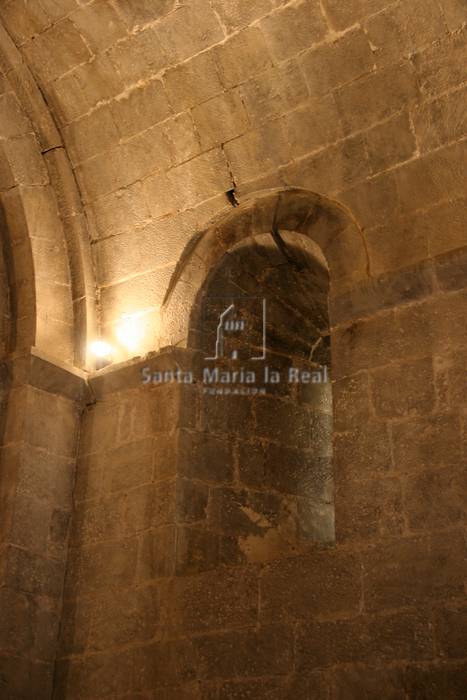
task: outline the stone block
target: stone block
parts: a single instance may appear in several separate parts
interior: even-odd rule
[[[462,248],[459,248],[443,255],[438,256],[435,260],[435,270],[439,285],[443,291],[450,292],[467,287],[467,246]]]
[[[333,549],[324,550],[272,563],[265,568],[260,583],[261,604],[260,619],[268,621],[286,619],[299,620],[312,615],[354,615],[359,611],[361,593],[360,563],[357,555]]]
[[[438,663],[425,666],[410,666],[407,670],[406,674],[405,687],[406,693],[413,697],[421,697],[425,700],[437,700],[441,697],[446,700],[460,700],[464,694],[465,686],[465,674],[467,670],[467,665],[461,661],[454,665],[441,665]]]
[[[332,346],[333,358],[333,377],[338,378],[366,369],[387,364],[393,359],[395,355],[399,357],[397,343],[398,337],[395,313],[391,310],[355,322],[347,326],[337,328],[334,333]]]
[[[465,567],[463,560],[465,544],[460,533],[451,532],[448,538],[444,534],[433,538],[423,537],[401,539],[379,545],[363,555],[363,564],[364,576],[363,581],[366,609],[371,610],[381,610],[411,606],[418,606],[431,600],[441,600],[462,595]]]
[[[63,584],[63,562],[46,558],[37,554],[12,546],[7,546],[4,551],[5,562],[4,585],[9,588],[31,595],[57,599],[61,596]]]
[[[425,261],[428,257],[428,238],[426,228],[422,225],[414,223],[415,216],[405,219],[397,219],[389,222],[385,225],[366,230],[366,237],[372,272],[376,275],[382,275],[400,270],[401,265],[413,265]]]
[[[194,641],[199,662],[199,672],[202,678],[211,679],[226,679],[251,676],[284,675],[289,673],[293,665],[293,637],[290,629],[283,625],[275,625],[254,630],[229,632],[214,636],[199,637]],[[234,648],[236,653],[232,654]]]
[[[160,594],[158,588],[153,586],[141,587],[102,593],[91,600],[89,613],[91,622],[87,644],[87,650],[93,652],[106,650],[117,645],[124,645],[147,642],[155,636],[160,620]]]
[[[209,489],[207,485],[192,480],[184,479],[180,479],[177,483],[176,508],[176,513],[177,521],[181,523],[193,523],[202,521],[206,518],[209,493]]]
[[[175,7],[176,3],[175,0],[135,0],[117,0],[117,8],[131,31],[135,28],[160,19],[171,12]]]
[[[70,18],[73,24],[86,39],[87,43],[95,52],[104,51],[126,35],[126,29],[125,25],[114,8],[109,3],[104,0],[98,0],[90,6],[81,7],[76,11],[71,14]]]
[[[237,33],[216,49],[216,57],[222,82],[226,88],[232,88],[244,82],[269,67],[272,63],[263,35],[258,27],[250,27]]]
[[[111,103],[110,108],[121,137],[126,138],[142,131],[166,119],[170,114],[170,109],[162,82],[157,79],[133,90],[126,96]]]
[[[185,634],[195,633],[256,625],[258,606],[258,580],[256,570],[245,567],[240,570],[225,568],[218,570],[214,576],[211,572],[177,579],[174,586],[173,611],[173,624]]]
[[[339,196],[341,202],[348,206],[360,225],[365,228],[371,228],[378,224],[383,224],[398,211],[398,192],[395,178],[393,172],[389,172],[378,175],[370,180],[358,184],[351,188],[347,187]]]
[[[450,357],[446,357],[439,360],[435,366],[435,384],[437,392],[439,404],[445,410],[455,409],[466,405],[467,401],[467,392],[465,368],[466,356],[465,352],[457,352]],[[456,422],[454,416],[450,417]]]
[[[12,2],[1,6],[0,13],[3,22],[14,40],[20,45],[24,43],[35,35],[40,33],[46,29],[50,23],[49,18],[43,7],[40,4],[30,8],[26,5],[25,0],[21,0],[18,2]]]
[[[146,183],[147,195],[153,203],[153,216],[159,217],[174,212],[189,208],[231,188],[232,182],[223,152],[219,149],[214,149],[174,168],[166,175],[157,176]]]
[[[371,700],[375,695],[384,700],[402,700],[405,690],[403,669],[399,667],[389,668],[349,667],[351,668],[340,668],[333,671],[333,678],[332,685],[336,700],[350,700],[357,697],[363,700]]]
[[[139,580],[145,581],[149,580],[169,577],[173,576],[175,569],[175,557],[177,532],[177,528],[173,525],[168,525],[154,529],[143,534],[141,539],[137,574]]]
[[[326,15],[329,19],[333,27],[337,29],[344,29],[354,24],[359,20],[383,10],[388,4],[388,0],[350,0],[344,3],[339,0],[323,0],[323,7]]]
[[[202,148],[206,150],[239,136],[247,130],[249,126],[248,118],[240,96],[235,91],[223,94],[195,107],[192,111],[195,124],[199,134]]]
[[[297,660],[299,669],[310,671],[316,668],[348,663],[356,663],[370,660],[374,662],[383,662],[407,659],[408,660],[431,658],[433,641],[428,618],[420,614],[406,612],[382,617],[366,619],[361,616],[350,620],[341,620],[330,622],[312,623],[301,628],[298,634]]]
[[[280,61],[290,58],[315,43],[323,39],[328,30],[320,8],[320,4],[314,0],[302,0],[297,3],[278,10],[263,20],[260,25],[268,44],[275,59]]]
[[[104,158],[97,158],[91,159],[77,167],[76,171],[78,179],[81,185],[85,201],[90,201],[104,194],[110,193],[134,183],[138,180],[149,175],[159,168],[167,168],[171,163],[171,149],[160,125],[157,125],[133,137],[120,146],[107,152]]]
[[[131,35],[126,40],[116,43],[109,51],[110,64],[113,65],[124,84],[128,86],[137,83],[141,80],[149,78],[159,73],[167,64],[167,59],[158,35],[151,26],[142,31]]]
[[[76,700],[80,697],[91,697],[93,692],[104,695],[119,693],[131,693],[134,686],[134,655],[130,650],[87,655],[80,658],[63,659],[57,665],[54,687],[55,692],[65,697],[69,696],[72,700]]]
[[[336,484],[340,484],[346,481],[357,482],[362,480],[380,478],[388,475],[392,470],[392,461],[388,427],[384,423],[368,420],[356,429],[347,432],[334,434],[333,447],[333,457],[334,471]]]
[[[115,539],[123,536],[126,528],[125,515],[125,497],[119,494],[106,499],[102,501],[86,501],[82,503],[73,518],[71,538],[73,546],[83,545],[84,546],[106,540]]]
[[[159,236],[155,235],[155,226],[151,224],[136,231],[134,230],[129,233],[125,233],[102,240],[96,241],[93,252],[97,270],[96,279],[98,284],[105,286],[117,283],[121,280],[135,274],[147,272],[154,268],[156,256],[163,254],[158,245]],[[173,246],[173,240],[169,242]]]
[[[214,49],[200,54],[181,64],[165,72],[163,79],[171,105],[177,113],[207,100],[222,92],[223,88],[214,57]]]
[[[398,164],[410,159],[415,153],[417,145],[411,126],[408,114],[404,112],[391,118],[386,122],[371,129],[365,135],[372,172],[376,174]]]
[[[222,437],[222,436],[234,434],[241,435],[253,428],[253,421],[252,404],[248,397],[236,396],[217,396],[215,397],[207,396],[203,398],[202,407],[202,423],[207,432],[217,434]]]
[[[441,655],[446,658],[465,658],[467,647],[467,637],[466,633],[467,625],[467,609],[463,606],[458,607],[452,606],[441,608],[435,615],[435,635]]]
[[[150,220],[150,212],[142,192],[142,184],[138,183],[99,198],[88,209],[88,214],[93,222],[93,230],[94,238],[105,238],[141,228]]]
[[[1,606],[3,613],[0,628],[0,646],[3,651],[13,650],[18,654],[26,654],[32,650],[34,646],[35,631],[33,628],[33,602],[28,596],[15,590],[2,587],[0,590],[0,596]]]
[[[438,471],[426,470],[419,474],[413,475],[408,478],[405,488],[405,505],[406,515],[409,526],[413,531],[428,530],[436,530],[460,524],[464,521],[466,516],[465,495],[467,488],[467,480],[464,470],[443,470]]]
[[[309,698],[316,700],[328,700],[330,691],[328,679],[324,673],[318,671],[311,674],[297,673],[290,678],[286,686],[285,697],[292,697],[298,700],[306,700]],[[271,694],[271,700],[277,697],[277,695]]]
[[[388,418],[423,415],[432,411],[435,398],[433,378],[433,366],[431,358],[395,365],[372,371],[371,378],[371,393],[376,415]]]
[[[202,0],[192,0],[189,4],[183,5],[162,19],[157,28],[159,40],[171,62],[178,63],[216,44],[224,39],[224,34],[217,17],[211,6]]]
[[[361,373],[354,376],[335,381],[333,385],[334,429],[338,431],[345,431],[353,429],[358,429],[367,423],[370,415],[369,379],[367,373]]]
[[[2,144],[3,148],[4,156],[8,162],[10,174],[13,180],[9,185],[8,181],[3,185],[5,189],[10,186],[18,185],[35,186],[48,185],[48,175],[45,163],[41,156],[39,144],[35,136],[31,134],[18,138],[7,140]]]
[[[396,6],[390,6],[382,12],[370,17],[365,24],[366,32],[375,52],[375,58],[378,63],[394,63],[400,60],[402,56],[409,56],[414,53],[416,49],[431,44],[444,34],[444,25],[442,15],[439,7],[434,0],[428,0],[422,4],[409,0],[404,0]]]
[[[465,221],[467,214],[467,199],[459,199],[443,203],[431,209],[429,213],[420,215],[427,230],[428,246],[431,255],[437,255],[464,246],[465,242]]]
[[[268,532],[271,528],[280,529],[290,517],[287,502],[277,494],[242,490],[222,489],[218,488],[211,490],[209,508],[209,523],[214,530],[223,532],[228,535],[240,536],[246,539],[255,535],[257,539],[263,538],[267,539]]]
[[[17,484],[18,494],[47,501],[56,506],[64,506],[71,503],[71,496],[74,474],[74,460],[57,456],[23,442],[20,446],[5,448],[3,463],[14,463],[17,471]]]
[[[300,57],[300,64],[305,75],[309,90],[311,95],[317,97],[323,96],[335,88],[350,82],[372,71],[374,66],[374,57],[368,39],[360,28],[349,32],[331,43],[327,43],[306,52]]]
[[[164,131],[172,149],[172,159],[175,166],[192,159],[199,155],[201,151],[200,138],[196,130],[191,111],[175,116],[164,123]]]
[[[21,700],[26,697],[31,697],[30,692],[31,687],[34,688],[34,696],[35,700],[47,700],[51,696],[53,685],[53,663],[47,663],[36,662],[26,658],[16,657],[6,654],[0,653],[0,672],[4,685],[7,689],[9,695],[12,700]]]
[[[418,96],[416,78],[412,66],[405,64],[395,67],[391,67],[372,73],[357,80],[339,89],[336,94],[337,103],[340,109],[342,121],[347,134],[372,126],[375,122],[383,120],[415,101]]]
[[[232,482],[234,470],[234,456],[232,443],[227,439],[218,438],[207,433],[198,433],[181,430],[178,445],[178,467],[180,474],[188,478],[200,479],[207,482],[222,483]]]
[[[104,465],[102,479],[102,486],[105,492],[115,492],[127,489],[151,482],[153,473],[153,441],[150,437],[136,442],[127,443],[123,446],[114,449],[105,454],[102,459]]]
[[[134,650],[132,654],[132,662],[134,682],[134,689],[145,689],[152,692],[156,689],[157,695],[175,700],[179,697],[185,699],[184,686],[195,678],[197,658],[192,640],[186,639],[176,639],[178,640],[163,641]],[[187,693],[186,700],[196,700],[196,695]]]
[[[466,90],[461,89],[453,93],[422,105],[414,112],[414,126],[421,152],[431,151],[449,142],[463,139],[467,132],[467,121],[465,113]]]
[[[467,294],[465,290],[461,290],[458,292],[453,292],[439,296],[432,304],[433,322],[433,327],[436,331],[434,337],[434,343],[438,353],[451,352],[456,349],[459,350],[464,350],[466,345],[467,327],[462,321],[465,315]]]
[[[336,526],[336,537],[338,542],[357,540],[369,540],[400,535],[403,531],[405,525],[402,511],[402,497],[401,484],[397,478],[386,478],[355,482],[338,483],[335,494]]]
[[[462,144],[446,146],[433,153],[404,165],[395,172],[401,209],[408,212],[422,208],[427,208],[444,199],[448,190],[453,199],[463,197],[465,193],[461,185],[463,168],[463,162],[465,155]]]
[[[434,97],[464,82],[464,67],[467,56],[465,30],[448,36],[442,41],[415,54],[412,59],[417,72],[422,93],[430,97]]]
[[[116,123],[109,108],[105,106],[94,111],[89,115],[69,126],[64,132],[64,137],[71,157],[75,163],[88,159],[116,145],[119,140],[119,134]]]
[[[110,587],[126,587],[131,586],[136,576],[136,566],[138,554],[137,540],[133,538],[118,541],[97,543],[83,547],[71,549],[66,581],[66,592],[69,597],[78,590],[90,594],[105,590]]]
[[[220,560],[220,538],[216,533],[195,527],[185,527],[177,528],[177,542],[175,568],[176,575],[181,576],[188,576],[206,571],[212,570],[219,566]]]
[[[299,157],[325,146],[333,143],[343,136],[341,124],[334,97],[330,95],[287,114],[284,118],[286,136],[291,146],[291,157]]]
[[[252,123],[257,124],[271,120],[302,104],[308,99],[309,95],[305,80],[297,61],[293,59],[263,72],[242,85],[240,89],[242,99]]]
[[[408,422],[394,423],[391,428],[395,464],[397,471],[408,471],[444,467],[457,467],[461,458],[461,443],[459,419],[452,415],[436,415],[432,417],[420,418]]]
[[[42,0],[42,6],[45,12],[48,16],[51,21],[55,22],[66,16],[76,8],[76,0],[61,0],[59,5],[53,0]]]
[[[331,441],[327,425],[322,446],[316,445],[313,441],[311,450],[297,449],[280,445],[270,444],[263,446],[246,442],[239,443],[239,477],[242,484],[251,488],[270,489],[284,493],[309,498],[326,500],[332,477],[329,453],[331,448]]]
[[[300,448],[309,447],[312,437],[310,433],[311,421],[312,416],[308,411],[306,406],[300,406],[294,403],[279,400],[272,397],[259,397],[255,403],[256,432],[258,436]],[[319,424],[316,428],[317,440],[320,428],[326,431],[323,438],[326,443],[329,433],[329,417],[324,415],[318,416]]]
[[[87,61],[91,58],[91,54],[82,36],[70,19],[64,19],[31,41],[25,46],[24,50],[30,64],[35,66],[35,71],[44,82],[53,81],[76,66]]]
[[[225,146],[225,151],[236,182],[241,183],[260,177],[264,172],[275,171],[279,165],[286,163],[290,160],[290,150],[281,121],[277,120],[269,123],[234,140]]]
[[[370,167],[364,136],[359,135],[344,140],[336,144],[321,150],[316,154],[305,157],[285,168],[283,172],[284,179],[288,185],[302,187],[330,196],[339,193],[339,200],[341,191],[349,188],[354,182],[366,179],[370,173]]]
[[[467,22],[467,13],[465,5],[461,0],[444,0],[442,7],[448,26],[451,32],[455,32],[456,31]]]
[[[249,25],[254,21],[268,14],[271,10],[273,6],[271,0],[259,0],[253,4],[248,0],[214,0],[213,7],[220,18],[222,23],[226,28],[229,34],[237,30]]]
[[[24,114],[15,96],[10,92],[0,96],[0,106],[2,114],[2,134],[3,138],[9,138],[24,135],[33,131],[28,119]]]

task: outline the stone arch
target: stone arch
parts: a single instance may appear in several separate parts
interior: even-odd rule
[[[263,190],[252,194],[230,213],[216,218],[208,228],[196,236],[185,249],[173,276],[164,301],[161,314],[161,346],[168,345],[186,346],[189,334],[190,316],[198,294],[211,269],[223,255],[244,239],[260,234],[271,232],[274,224],[279,231],[291,231],[310,239],[321,251],[329,268],[330,278],[330,297],[340,295],[370,276],[370,264],[363,234],[358,224],[349,211],[342,205],[318,194],[301,188]]]
[[[10,350],[22,351],[34,346],[62,361],[81,367],[87,366],[87,342],[96,333],[96,309],[95,286],[86,221],[82,208],[80,196],[62,139],[36,82],[4,28],[0,26],[0,102],[0,187],[1,231],[10,270],[9,276],[12,310],[15,323],[11,330]]]

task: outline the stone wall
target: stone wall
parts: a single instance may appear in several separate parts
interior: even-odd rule
[[[465,361],[465,249],[404,270],[368,281],[332,303],[332,325],[336,542],[301,551],[271,546],[271,528],[262,528],[261,518],[275,516],[267,480],[290,475],[293,463],[276,452],[263,461],[242,439],[251,414],[258,435],[262,436],[261,419],[264,397],[242,404],[242,397],[203,397],[196,386],[140,386],[142,362],[102,373],[91,382],[97,401],[89,410],[83,427],[65,608],[56,698],[189,698],[193,700],[248,698],[434,698],[461,699],[466,668],[465,625]],[[152,369],[196,366],[200,359],[187,350],[153,358]],[[286,431],[287,419],[274,407],[264,420],[267,430]],[[260,492],[247,490],[257,470],[262,470]]]
[[[465,693],[465,563],[466,385],[465,113],[466,13],[464,0],[90,0],[7,0],[0,4],[0,96],[1,200],[17,277],[9,292],[21,299],[24,356],[9,363],[2,388],[7,407],[1,461],[0,692],[11,698],[183,700],[410,698],[459,700]],[[278,397],[233,403],[199,395],[197,386],[142,387],[139,362],[105,370],[89,379],[90,396],[64,369],[34,373],[28,347],[37,340],[69,362],[94,335],[93,323],[76,325],[81,312],[93,317],[95,271],[102,335],[115,343],[115,323],[124,313],[139,314],[145,335],[138,351],[153,350],[160,344],[159,311],[195,238],[217,215],[235,211],[233,225],[250,231],[249,210],[231,204],[257,198],[252,217],[269,224],[253,234],[269,231],[276,196],[254,194],[268,188],[306,188],[327,198],[304,196],[302,204],[320,215],[280,226],[324,239],[331,275],[330,315],[332,340],[335,542],[277,547],[277,533],[286,530],[277,479],[288,475],[294,455],[275,443],[287,442],[293,403]],[[185,284],[194,269],[186,267],[172,297],[171,320],[186,332],[196,286]],[[214,226],[194,251],[202,278],[228,246]],[[69,548],[66,554],[79,406],[85,397],[87,406],[82,422]],[[194,353],[174,349],[152,359],[163,368],[198,362]],[[299,423],[311,414],[307,401],[299,403]],[[94,271],[79,247],[93,249]],[[43,125],[52,126],[53,140],[41,139]],[[250,423],[249,440],[239,433]],[[76,176],[80,191],[67,185]]]
[[[93,1],[63,0],[32,5],[21,0],[9,0],[1,5],[0,16],[39,83],[60,129],[78,179],[91,229],[104,335],[114,337],[113,323],[124,313],[142,312],[143,347],[151,351],[158,332],[158,310],[181,252],[196,231],[204,228],[213,215],[229,206],[224,192],[235,187],[239,200],[248,192],[270,186],[301,186],[347,203],[363,225],[374,274],[393,270],[462,245],[466,195],[462,184],[462,141],[466,135],[463,115],[466,11],[463,0],[291,0],[241,0]],[[452,222],[448,234],[441,230],[447,218]]]
[[[61,613],[63,585],[66,566],[80,405],[84,397],[85,382],[83,378],[51,363],[35,352],[4,362],[1,367],[1,389],[5,394],[2,410],[0,462],[0,694],[6,698],[35,698],[46,700],[51,697]]]

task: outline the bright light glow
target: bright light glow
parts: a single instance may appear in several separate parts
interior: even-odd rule
[[[144,338],[144,324],[142,318],[141,318],[144,312],[137,312],[139,313],[125,315],[116,323],[116,336],[120,344],[129,352],[137,352],[141,347],[142,342]]]
[[[112,346],[108,343],[102,340],[96,340],[90,344],[90,349],[94,356],[100,359],[106,359],[110,358],[113,353]]]

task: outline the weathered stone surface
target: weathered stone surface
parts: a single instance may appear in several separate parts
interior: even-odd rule
[[[358,20],[370,15],[378,12],[387,6],[389,0],[350,0],[344,4],[338,0],[324,0],[323,5],[324,9],[332,24],[337,29],[343,29],[354,24]]]
[[[200,54],[174,68],[167,71],[164,76],[164,81],[170,101],[176,111],[191,107],[212,97],[222,91],[222,85],[214,57],[214,51],[209,51]]]
[[[193,115],[196,127],[201,136],[201,145],[203,149],[207,149],[224,142],[229,141],[245,132],[249,125],[246,113],[241,100],[237,94],[233,93],[228,93],[212,99],[193,109]]]
[[[364,576],[363,581],[366,605],[369,610],[398,608],[407,605],[417,605],[430,600],[442,599],[462,595],[464,573],[464,563],[460,564],[465,547],[461,533],[451,533],[449,538],[436,536],[430,539],[426,537],[405,539],[382,545],[368,551],[363,557]]]
[[[98,0],[90,7],[81,7],[71,15],[71,20],[94,50],[104,50],[110,47],[117,41],[125,36],[126,32],[125,24],[123,23],[115,9],[104,0]]]
[[[357,556],[337,551],[324,551],[272,564],[267,567],[260,581],[261,604],[260,619],[268,620],[289,619],[302,619],[304,615],[319,614],[327,615],[355,613],[359,609],[361,591],[359,575],[360,564]]]
[[[428,45],[444,34],[443,20],[440,8],[435,1],[429,0],[423,4],[423,16],[420,11],[421,7],[418,3],[404,0],[396,6],[391,6],[367,20],[365,26],[368,37],[374,47],[376,61],[380,63],[391,63],[401,59],[399,57],[410,55],[415,49]]]
[[[288,673],[292,664],[292,637],[291,630],[284,626],[275,625],[268,627],[262,627],[259,631],[251,630],[244,632],[233,632],[211,637],[201,637],[196,640],[197,653],[199,658],[199,670],[203,678],[225,678],[268,675],[272,673],[279,675]],[[233,658],[231,651],[235,648],[237,652]]]
[[[348,33],[338,40],[312,49],[306,52],[299,58],[311,95],[320,96],[325,94],[339,86],[350,82],[371,71],[374,65],[374,58],[367,38],[361,30],[356,30]]]
[[[388,418],[428,414],[432,410],[434,398],[433,371],[431,359],[425,359],[415,362],[393,366],[373,371],[371,381],[371,391],[376,415]]]
[[[278,60],[283,60],[289,58],[324,37],[327,31],[327,27],[320,10],[319,3],[314,0],[303,0],[297,4],[280,10],[264,20],[260,24],[262,30],[274,56]]]
[[[271,60],[262,34],[258,28],[254,27],[243,30],[217,49],[216,56],[222,81],[225,87],[230,88],[238,85],[271,65]],[[238,61],[238,54],[242,54],[242,60]]]
[[[414,660],[432,658],[432,636],[429,621],[425,615],[402,614],[366,619],[361,617],[334,622],[315,623],[301,629],[298,635],[298,666],[300,670],[312,670],[317,667],[324,667],[342,663],[354,663],[367,659],[374,662],[381,662],[388,658],[393,659],[409,659]]]
[[[391,67],[361,78],[339,89],[336,96],[343,123],[348,133],[370,126],[374,123],[382,120],[399,111],[408,104],[413,103],[417,97],[417,88],[415,76],[412,67],[406,64],[396,67]]]
[[[36,345],[71,359],[74,349],[98,335],[116,345],[115,329],[123,314],[135,314],[145,326],[145,338],[135,350],[118,349],[118,360],[138,354],[141,359],[102,370],[88,380],[65,369],[43,375],[19,359],[2,367],[0,401],[7,401],[0,469],[1,566],[0,695],[18,699],[221,700],[462,698],[465,694],[464,549],[466,431],[465,216],[465,8],[462,0],[293,0],[185,0],[42,0],[1,2],[0,61],[0,179],[5,261],[1,258],[0,352]],[[204,347],[201,315],[207,295],[268,297],[267,361],[282,368],[309,358],[329,365],[334,385],[272,387],[266,397],[202,394],[203,386],[141,386],[142,366],[201,368],[204,354],[176,350],[144,357],[166,342]],[[36,145],[46,119],[64,136]],[[317,331],[327,333],[328,265],[333,332],[316,346]],[[95,276],[86,257],[87,237],[82,200],[90,223]],[[78,422],[80,453],[69,526]],[[70,157],[80,190],[62,172]],[[95,277],[100,327],[91,318]],[[311,270],[308,256],[321,259],[322,278]],[[270,235],[275,220],[285,247]],[[61,610],[65,557],[67,561],[65,600]],[[81,265],[88,285],[75,284]]]

